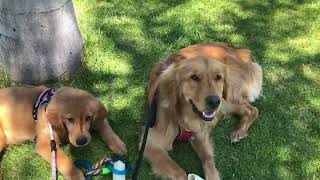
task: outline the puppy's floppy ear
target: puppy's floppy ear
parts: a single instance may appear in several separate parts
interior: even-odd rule
[[[105,106],[97,99],[93,97],[92,98],[89,104],[90,104],[90,108],[93,113],[93,121],[104,120],[104,118],[105,118],[107,114],[107,110]]]
[[[54,130],[58,133],[59,137],[65,137],[63,136],[67,135],[67,130],[64,124],[63,119],[61,119],[61,115],[59,115],[59,110],[55,109],[51,107],[52,108],[48,109],[47,110],[46,116],[51,125]]]
[[[177,69],[175,65],[173,64],[172,63],[161,75],[159,81],[159,88],[158,86],[159,94],[159,102],[160,106],[166,108],[170,108],[170,109],[175,107],[178,101],[179,95],[179,81]]]
[[[107,114],[107,110],[106,108],[97,98],[93,97],[92,98],[89,104],[90,111],[93,112],[93,121],[92,119],[90,129],[98,130],[102,128],[105,122],[105,119]]]

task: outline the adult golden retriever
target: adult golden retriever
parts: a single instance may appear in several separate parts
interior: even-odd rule
[[[198,44],[186,47],[170,55],[152,68],[148,84],[148,100],[149,108],[154,98],[157,102],[157,111],[154,125],[149,131],[146,147],[144,155],[149,161],[155,174],[165,178],[176,180],[183,180],[187,179],[187,174],[174,160],[170,158],[167,152],[172,149],[173,142],[183,136],[182,140],[191,135],[190,141],[193,148],[198,155],[201,161],[206,179],[215,180],[220,178],[213,159],[213,149],[209,137],[211,129],[227,114],[236,115],[239,119],[239,123],[231,133],[230,137],[232,142],[237,142],[246,136],[248,129],[256,118],[258,113],[257,109],[249,104],[258,97],[262,86],[262,70],[248,49],[240,48],[236,48],[224,43],[212,43],[208,44]]]
[[[11,87],[0,90],[0,153],[7,144],[15,144],[22,143],[26,141],[34,141],[36,138],[36,150],[46,161],[51,162],[50,138],[49,134],[48,121],[52,126],[55,141],[59,144],[68,140],[73,145],[78,147],[87,145],[91,141],[90,129],[98,131],[106,144],[110,147],[113,152],[121,154],[127,153],[125,145],[119,137],[113,132],[106,119],[107,110],[100,101],[87,92],[82,90],[67,87],[63,87],[56,89],[48,103],[39,107],[37,115],[37,122],[35,123],[33,116],[33,107],[39,95],[49,88],[43,86]],[[63,175],[65,179],[70,179],[77,180],[84,179],[83,173],[73,164],[73,162],[61,149],[57,148],[57,169]]]

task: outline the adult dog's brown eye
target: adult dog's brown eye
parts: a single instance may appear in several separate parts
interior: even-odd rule
[[[216,75],[215,80],[217,80],[217,81],[221,79],[221,76],[220,75]]]
[[[196,81],[199,81],[201,79],[199,77],[195,75],[191,75],[191,77],[190,78]]]
[[[69,123],[74,123],[74,118],[70,117],[68,118],[67,119]]]
[[[86,116],[86,121],[89,122],[92,120],[92,116]]]

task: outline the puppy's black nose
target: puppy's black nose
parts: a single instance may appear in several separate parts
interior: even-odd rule
[[[218,96],[207,96],[205,100],[206,104],[208,109],[212,110],[218,107],[220,103],[220,97]]]
[[[86,144],[87,142],[87,138],[86,137],[82,135],[83,136],[78,137],[76,140],[76,144],[80,146]]]

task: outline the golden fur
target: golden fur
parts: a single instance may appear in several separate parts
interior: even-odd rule
[[[150,162],[154,173],[162,177],[177,180],[183,180],[187,179],[186,172],[173,160],[169,156],[167,151],[171,150],[174,140],[180,129],[192,130],[196,132],[190,141],[193,148],[198,155],[202,163],[206,179],[214,180],[219,179],[219,174],[215,166],[213,158],[213,151],[209,136],[211,130],[226,114],[237,115],[239,122],[235,129],[231,132],[230,137],[232,142],[237,142],[246,136],[248,130],[252,123],[256,118],[258,113],[257,109],[249,104],[258,97],[262,86],[262,70],[248,49],[240,48],[236,48],[224,43],[213,43],[209,44],[200,44],[189,46],[170,55],[152,68],[148,84],[148,104],[150,105],[157,89],[158,92],[157,98],[157,114],[154,127],[150,129],[145,150],[145,156]],[[218,96],[221,101],[215,113],[212,121],[203,121],[192,109],[191,100],[200,112],[205,112],[207,107],[205,100],[207,96]]]
[[[59,144],[68,141],[75,146],[81,146],[76,143],[78,137],[85,137],[87,141],[83,146],[89,143],[91,138],[90,131],[92,129],[98,131],[107,145],[116,153],[122,154],[126,153],[126,149],[125,145],[119,137],[112,130],[106,119],[107,110],[100,101],[85,91],[66,87],[59,88],[57,89],[47,107],[47,113],[45,110],[45,104],[40,107],[38,113],[38,120],[35,125],[32,115],[33,105],[40,93],[47,89],[43,86],[13,87],[0,90],[0,152],[4,149],[7,144],[18,144],[27,141],[34,141],[36,137],[36,150],[46,161],[51,162],[50,139],[48,125],[49,121],[53,128],[54,137],[57,143],[57,170],[62,173],[65,179],[73,179],[75,180],[84,179],[82,172],[74,166],[73,161],[59,148]]]

